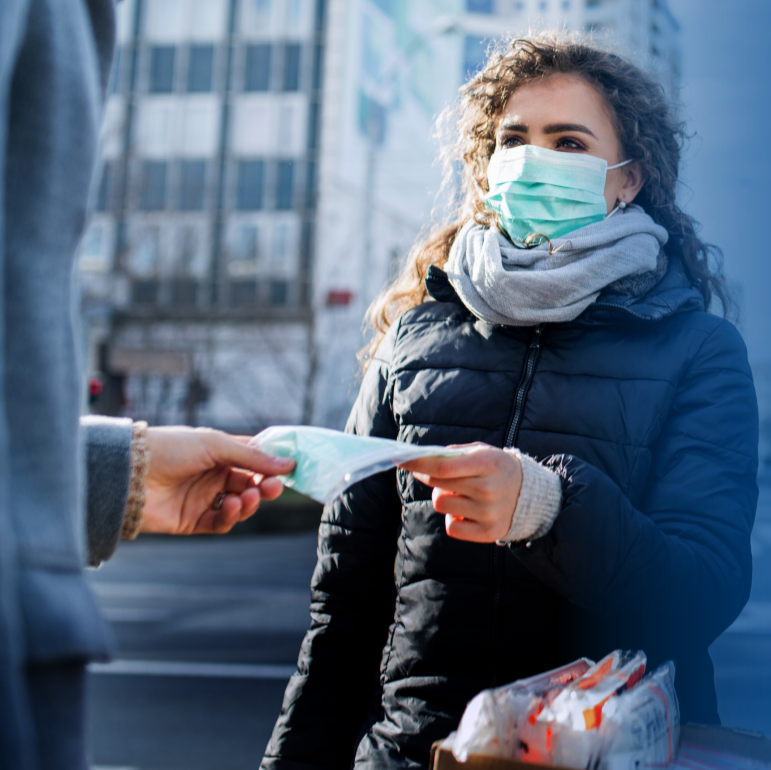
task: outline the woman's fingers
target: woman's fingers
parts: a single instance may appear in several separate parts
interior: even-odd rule
[[[473,451],[455,455],[440,455],[422,458],[410,461],[399,466],[415,474],[420,474],[440,478],[454,478],[483,475],[494,465],[495,455],[501,451],[485,445],[474,445]]]
[[[234,438],[226,434],[216,431],[206,434],[209,455],[214,462],[218,464],[248,470],[268,476],[282,475],[291,472],[295,465],[294,461],[289,458],[270,456],[253,447],[246,446],[243,442],[243,437]]]
[[[454,516],[448,514],[445,518],[445,528],[448,535],[453,538],[471,542],[483,543],[494,542],[487,529],[483,527],[477,522]]]
[[[482,505],[476,500],[449,492],[437,487],[432,491],[432,503],[435,510],[439,513],[462,519],[475,525],[481,537],[484,532],[484,542],[491,542],[503,537],[509,530],[513,516],[513,508],[497,508],[493,506]]]
[[[480,512],[479,507],[474,501],[464,495],[459,495],[439,487],[434,487],[432,494],[432,503],[435,510],[439,513],[447,514],[474,519],[478,518]]]
[[[446,479],[418,474],[413,474],[417,480],[429,487],[438,488],[474,499],[482,503],[492,501],[495,495],[494,485],[489,477],[465,477],[454,479]]]

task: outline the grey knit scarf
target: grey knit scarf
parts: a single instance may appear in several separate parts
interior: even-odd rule
[[[666,271],[667,259],[662,248],[668,239],[668,233],[637,205],[631,205],[607,218],[552,241],[552,254],[547,243],[528,250],[516,247],[496,229],[483,227],[470,220],[460,231],[453,245],[445,270],[452,285],[465,305],[479,318],[497,324],[527,326],[539,323],[563,322],[575,319],[607,288],[615,293],[639,296],[656,284]]]

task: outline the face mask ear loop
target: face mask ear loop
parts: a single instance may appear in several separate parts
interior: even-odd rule
[[[634,162],[634,159],[629,159],[625,161],[611,166],[607,166],[607,170],[611,170],[622,167],[630,163]]]
[[[634,161],[634,159],[629,159],[625,161],[608,167],[607,166],[607,170],[611,170],[622,167]],[[607,214],[605,218],[606,220],[615,214],[621,207],[617,204],[611,212]]]

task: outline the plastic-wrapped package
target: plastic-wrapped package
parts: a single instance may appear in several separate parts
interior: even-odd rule
[[[452,752],[459,761],[466,761],[471,754],[480,754],[505,758],[521,758],[520,736],[524,724],[529,720],[533,725],[538,714],[562,689],[582,676],[594,665],[592,661],[582,658],[566,666],[494,689],[482,691],[468,703],[452,741]]]
[[[616,651],[596,664],[583,659],[561,669],[480,693],[469,703],[451,742],[452,752],[459,761],[466,761],[471,754],[481,754],[535,763],[587,770],[639,770],[646,767],[665,767],[676,758],[679,739],[679,707],[674,686],[675,668],[669,661],[641,680],[646,662],[645,653]]]
[[[652,766],[659,767],[666,766],[676,757],[679,740],[680,723],[679,706],[674,686],[675,668],[674,663],[670,661],[661,666],[652,674],[647,676],[637,685],[621,695],[608,701],[603,708],[602,723],[599,731],[602,743],[598,770],[632,770]]]
[[[647,659],[643,651],[636,652],[616,650],[597,663],[578,680],[562,691],[538,718],[543,721],[553,721],[559,724],[565,724],[578,731],[593,729],[601,724],[603,704],[610,698],[635,685],[644,675]]]
[[[452,456],[464,453],[466,449],[449,449],[439,446],[426,446],[373,437],[364,437],[312,426],[273,426],[254,436],[248,444],[268,454],[295,459],[296,467],[292,473],[281,478],[285,485],[324,504],[330,503],[350,486],[370,476],[411,460],[432,456]]]
[[[527,762],[538,762],[580,768],[590,767],[600,748],[600,737],[596,729],[601,726],[603,706],[613,697],[634,686],[643,677],[647,659],[643,652],[615,650],[597,663],[580,678],[563,689],[541,712],[532,725],[524,726],[521,739],[527,750],[523,750],[523,760]]]

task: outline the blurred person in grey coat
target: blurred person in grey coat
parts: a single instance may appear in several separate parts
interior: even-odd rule
[[[111,555],[120,536],[133,537],[140,531],[183,533],[224,531],[256,510],[259,500],[280,494],[281,483],[273,477],[292,468],[246,447],[244,441],[213,431],[180,428],[156,429],[124,420],[85,419],[79,440],[80,379],[71,316],[74,254],[83,230],[89,186],[94,167],[104,91],[113,56],[115,29],[113,0],[2,0],[0,7],[0,291],[0,701],[0,764],[4,770],[83,770],[86,766],[84,740],[85,663],[108,656],[111,642],[83,574],[83,563],[97,564]],[[86,454],[87,526],[80,513],[78,457],[81,438]],[[254,472],[269,477],[255,482]]]

